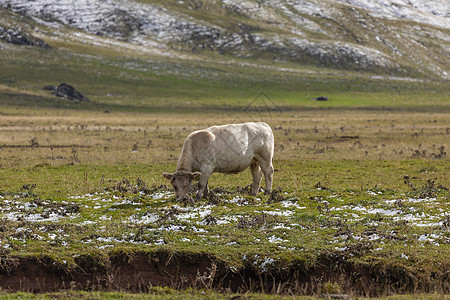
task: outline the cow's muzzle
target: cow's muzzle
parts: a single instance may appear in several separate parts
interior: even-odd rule
[[[187,195],[182,195],[176,198],[177,202],[179,202],[183,203],[184,206],[187,206],[194,205],[194,200],[191,196]]]

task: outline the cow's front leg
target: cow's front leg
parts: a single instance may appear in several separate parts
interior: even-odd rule
[[[208,180],[211,174],[211,172],[208,172],[202,171],[202,175],[199,180],[198,185],[198,191],[195,200],[197,202],[201,200],[203,195],[207,196],[209,192],[208,189]]]
[[[203,197],[204,199],[208,199],[209,193],[209,186],[207,181],[205,188],[204,187]]]
[[[201,200],[203,195],[205,194],[207,197],[208,192],[207,183],[207,181],[202,183],[201,179],[198,184],[198,191],[195,200],[197,202]]]
[[[208,199],[209,194],[209,190],[208,183],[205,184],[207,185],[203,188],[202,195],[203,199]],[[200,182],[198,182],[197,187],[198,188],[197,190],[197,194],[198,196],[198,192],[199,193],[201,189],[200,184]],[[197,198],[197,197],[196,195],[196,202],[197,200],[197,199],[201,199],[202,198]]]

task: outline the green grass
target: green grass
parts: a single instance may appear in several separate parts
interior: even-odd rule
[[[236,60],[236,64],[226,65],[222,63],[185,61],[163,61],[159,58],[134,58],[102,56],[92,53],[82,56],[69,52],[56,49],[50,50],[42,50],[26,48],[16,48],[2,57],[2,68],[5,74],[0,79],[0,84],[32,92],[34,95],[23,95],[18,90],[14,93],[2,91],[1,103],[9,105],[79,108],[86,109],[148,110],[173,108],[184,109],[242,107],[256,99],[262,91],[276,105],[283,109],[306,109],[340,108],[379,109],[387,108],[405,110],[419,109],[441,112],[449,109],[446,99],[449,86],[442,82],[414,82],[385,79],[371,79],[367,77],[353,77],[351,72],[343,76],[336,73],[326,74],[320,71],[312,75],[305,73],[295,65],[286,63],[288,67],[294,68],[295,72],[282,72],[279,68],[286,66],[282,64],[268,65],[264,62],[254,60],[251,67],[239,65],[248,62]],[[91,106],[72,104],[51,97],[48,92],[42,91],[42,87],[49,84],[57,85],[63,82],[70,83],[96,103]],[[322,95],[329,96],[329,102],[314,101],[309,98]],[[261,101],[254,104],[262,106],[268,105]],[[270,75],[266,70],[270,66]]]
[[[412,189],[403,183],[403,176],[408,175],[415,179],[416,185],[424,185],[428,179],[437,179],[437,184],[449,185],[448,168],[445,164],[435,164],[431,162],[413,161],[354,161],[350,160],[336,161],[306,161],[291,162],[275,161],[275,167],[277,169],[275,185],[281,188],[305,193],[302,197],[308,197],[315,184],[320,183],[335,190],[354,190],[369,189],[377,187],[389,190],[395,189],[400,193],[408,192]],[[36,184],[36,191],[44,197],[54,197],[79,193],[87,193],[97,189],[101,184],[102,179],[120,180],[124,177],[135,180],[139,177],[150,186],[157,186],[165,183],[164,178],[160,175],[165,171],[176,169],[176,163],[154,164],[132,164],[128,165],[107,163],[100,165],[71,165],[53,166],[40,165],[24,168],[0,169],[2,179],[2,190],[7,191],[19,191],[23,184]],[[247,184],[251,183],[251,174],[247,171],[234,176],[215,174],[210,178],[212,186],[221,186],[225,188],[235,187],[237,182],[243,182]]]

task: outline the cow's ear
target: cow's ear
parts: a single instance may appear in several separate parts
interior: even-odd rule
[[[194,181],[195,180],[199,180],[201,176],[201,172],[195,172],[191,173],[191,175]]]
[[[161,175],[163,175],[163,177],[167,178],[165,179],[171,180],[172,179],[174,174],[173,173],[169,173],[165,172]]]

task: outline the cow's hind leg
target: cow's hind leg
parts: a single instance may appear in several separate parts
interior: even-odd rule
[[[258,156],[257,159],[265,178],[265,184],[266,182],[265,189],[265,194],[270,194],[272,190],[272,186],[274,169],[272,163],[272,158],[273,157],[269,156],[271,158],[268,159],[265,157]]]
[[[251,195],[257,195],[259,188],[262,176],[262,172],[260,167],[257,161],[254,161],[250,166],[251,171],[253,179]]]

